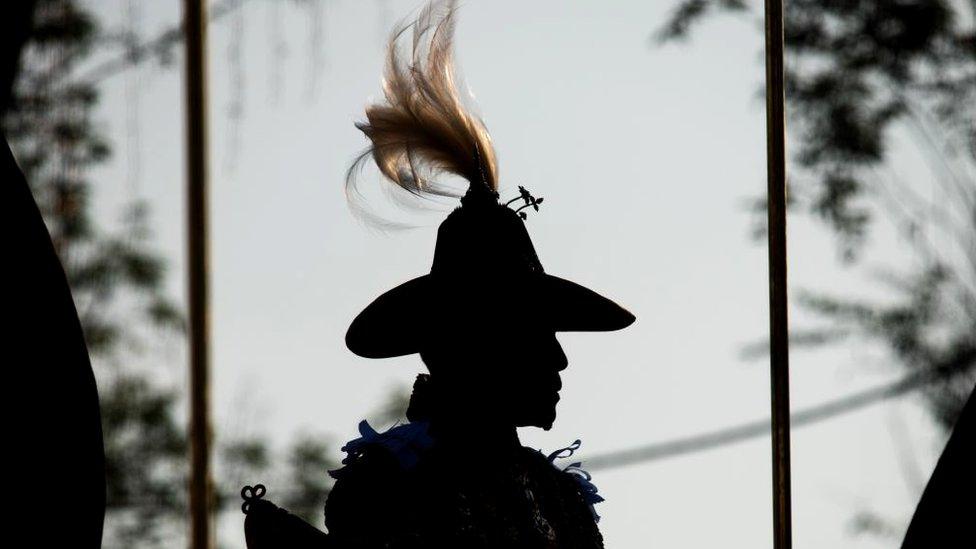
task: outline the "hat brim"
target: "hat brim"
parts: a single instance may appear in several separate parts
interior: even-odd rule
[[[387,358],[419,353],[423,344],[423,333],[438,333],[435,316],[439,313],[438,304],[455,298],[444,295],[446,290],[430,275],[424,275],[406,282],[384,293],[369,305],[353,320],[346,334],[346,345],[353,353],[366,358]],[[533,277],[524,290],[531,296],[531,304],[527,305],[535,311],[544,325],[556,332],[575,331],[613,331],[627,327],[635,321],[634,315],[613,301],[579,284],[546,273]]]

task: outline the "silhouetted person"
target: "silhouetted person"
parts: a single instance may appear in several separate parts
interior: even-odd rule
[[[4,437],[5,490],[11,510],[5,513],[3,542],[7,546],[96,548],[100,547],[106,499],[104,456],[97,389],[81,327],[65,273],[28,184],[3,136],[0,146],[0,260],[3,325],[0,343],[4,381],[5,424]],[[11,109],[25,46],[33,34],[33,21],[37,0],[4,2],[0,19],[0,119]],[[56,147],[53,141],[38,146]]]
[[[635,317],[613,302],[584,287],[545,273],[524,225],[526,209],[538,211],[541,201],[520,187],[520,195],[506,204],[498,202],[497,168],[491,141],[481,121],[463,110],[452,79],[451,52],[453,3],[439,20],[429,6],[414,25],[413,59],[406,68],[397,57],[396,34],[390,44],[385,83],[386,103],[367,107],[367,122],[358,125],[373,144],[350,171],[350,186],[357,166],[371,156],[387,178],[411,192],[422,195],[451,193],[429,180],[432,173],[449,172],[465,178],[470,185],[460,204],[439,227],[431,272],[385,292],[356,317],[345,336],[348,348],[360,356],[379,359],[418,353],[430,373],[418,376],[407,413],[408,423],[378,434],[364,421],[360,426],[361,437],[346,444],[344,467],[331,473],[337,480],[324,509],[328,537],[253,496],[247,528],[251,549],[269,546],[408,547],[480,547],[591,548],[603,546],[593,505],[602,500],[578,463],[559,467],[557,459],[571,456],[580,443],[547,455],[520,445],[517,426],[552,427],[567,359],[555,335],[560,331],[613,331],[630,325]]]
[[[82,330],[64,272],[33,196],[4,139],[0,151],[0,217],[3,221],[3,312],[5,319],[3,333],[3,369],[7,377],[4,400],[8,408],[5,435],[6,487],[12,509],[5,520],[6,546],[99,548],[105,508],[105,475],[98,395]]]
[[[952,433],[918,504],[902,544],[902,549],[962,549],[976,547],[976,533],[973,528],[976,517],[976,391],[970,396],[954,426]]]

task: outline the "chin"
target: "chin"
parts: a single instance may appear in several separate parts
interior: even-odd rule
[[[519,427],[537,427],[549,431],[552,427],[556,418],[556,408],[560,398],[557,392],[535,392],[532,398],[518,398],[514,415],[509,417],[516,418],[515,425]]]
[[[547,431],[551,429],[556,419],[556,410],[557,404],[560,399],[558,393],[554,393],[552,400],[552,405],[544,412],[544,417],[540,418],[542,420],[538,426]]]
[[[538,411],[533,416],[517,423],[519,427],[537,427],[547,431],[552,428],[556,417],[555,405],[549,410],[543,411]]]

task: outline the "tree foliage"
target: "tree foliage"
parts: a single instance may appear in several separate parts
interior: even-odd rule
[[[126,325],[138,319],[157,327],[179,328],[179,317],[175,307],[162,291],[164,264],[161,257],[151,249],[145,224],[147,211],[142,205],[132,204],[127,215],[125,233],[107,233],[91,217],[92,183],[89,178],[90,169],[108,159],[110,148],[104,136],[98,132],[92,120],[92,113],[99,95],[92,84],[71,81],[68,77],[78,62],[88,55],[96,39],[97,27],[90,15],[69,0],[39,0],[36,6],[33,29],[22,56],[22,69],[13,90],[12,104],[3,118],[3,129],[31,187],[67,275],[81,318],[90,352],[97,357],[118,349]]]
[[[281,502],[284,507],[311,524],[321,526],[323,522],[323,514],[325,501],[331,487],[331,478],[324,473],[339,466],[330,455],[332,448],[319,437],[301,436],[292,443],[288,458],[290,473],[286,486],[289,490]]]
[[[799,304],[832,320],[834,325],[820,337],[805,337],[818,344],[830,343],[841,335],[856,334],[883,344],[899,364],[914,372],[931,372],[937,380],[926,393],[931,412],[944,426],[951,426],[976,381],[976,29],[976,4],[943,0],[792,0],[785,3],[786,87],[792,156],[789,186],[791,207],[817,218],[836,235],[841,258],[847,264],[859,263],[875,216],[884,216],[899,229],[914,261],[907,271],[883,277],[893,298],[882,303],[845,296],[830,296],[807,292],[799,294]],[[683,0],[655,36],[661,43],[686,38],[698,22],[721,13],[760,18],[762,8],[740,0]],[[889,169],[895,133],[903,132],[929,165],[930,179],[906,181]],[[757,200],[756,211],[764,210],[765,203]]]
[[[136,344],[133,324],[149,329],[180,330],[180,314],[163,291],[164,261],[150,246],[144,206],[131,204],[122,232],[107,232],[92,218],[90,169],[108,160],[111,149],[91,117],[99,97],[94,85],[70,80],[72,72],[97,43],[98,27],[91,15],[72,0],[37,0],[32,26],[21,56],[20,70],[11,92],[11,101],[2,121],[3,130],[25,174],[66,273],[99,382],[106,461],[106,544],[130,547],[159,537],[158,526],[183,508],[185,434],[174,418],[177,394],[154,385],[148,373],[134,368],[141,358],[130,352]]]
[[[98,183],[91,179],[91,169],[109,160],[112,148],[92,117],[100,97],[95,82],[76,78],[77,67],[101,43],[102,35],[95,19],[78,0],[36,0],[32,25],[21,53],[20,67],[10,91],[11,98],[0,124],[26,177],[66,273],[98,379],[106,459],[106,506],[104,547],[169,547],[185,535],[187,460],[187,436],[177,411],[182,402],[180,391],[160,383],[150,366],[153,342],[167,332],[181,334],[182,314],[164,291],[166,261],[152,248],[147,206],[134,199],[127,207],[120,227],[110,231],[93,218],[91,196]],[[239,486],[267,474],[275,466],[293,478],[290,494],[306,514],[328,494],[327,469],[333,466],[327,457],[327,446],[302,439],[295,444],[290,461],[275,460],[265,440],[253,437],[221,436],[216,449],[222,479],[217,484],[217,510],[239,511]]]

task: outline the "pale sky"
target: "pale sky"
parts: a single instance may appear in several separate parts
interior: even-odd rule
[[[570,362],[553,430],[522,429],[523,444],[550,451],[582,438],[582,456],[591,455],[729,426],[769,415],[767,364],[739,358],[741,347],[766,336],[767,309],[765,249],[750,242],[745,202],[765,189],[764,122],[758,87],[762,80],[761,35],[749,19],[724,18],[700,27],[689,44],[653,47],[647,39],[666,16],[672,1],[469,1],[460,8],[456,43],[458,64],[496,143],[504,197],[523,184],[547,202],[527,223],[546,271],[583,283],[618,300],[638,316],[637,324],[617,334],[560,334]],[[381,234],[352,217],[341,193],[345,170],[366,141],[353,126],[369,99],[379,98],[383,43],[393,23],[422,5],[418,0],[324,1],[322,50],[313,54],[309,13],[286,2],[278,16],[267,1],[245,4],[242,22],[231,16],[211,28],[213,374],[216,427],[267,435],[281,446],[298,432],[331,434],[336,444],[356,436],[355,425],[397,385],[409,384],[423,368],[417,356],[381,361],[362,360],[345,349],[342,336],[354,315],[380,293],[429,269],[437,224],[447,210],[426,215],[397,214],[421,228]],[[870,509],[903,529],[920,490],[906,466],[927,479],[943,441],[910,396],[794,432],[794,538],[797,549],[895,547],[899,540],[851,534],[854,513]],[[770,454],[768,437],[690,456],[599,472],[594,479],[606,501],[598,506],[607,548],[771,547]],[[138,196],[150,203],[155,242],[171,261],[169,285],[176,300],[183,297],[183,127],[180,50],[170,68],[151,64],[104,81],[97,120],[110,138],[116,154],[96,175],[95,202],[103,223],[110,224],[125,201]],[[827,351],[794,353],[792,403],[801,408],[899,377],[880,350],[859,344]],[[790,219],[790,274],[793,287],[829,289],[846,294],[880,294],[863,270],[840,269],[828,234],[801,217]],[[179,20],[179,1],[87,0],[113,27],[131,6],[137,26],[149,37]],[[881,224],[867,265],[898,264],[904,258]],[[221,521],[221,539],[243,548],[242,514]],[[235,77],[229,54],[237,24],[242,24],[242,78]],[[243,102],[243,116],[236,131],[226,113],[236,97]],[[901,436],[916,449],[910,465],[896,456]],[[906,154],[902,172],[924,169]],[[384,185],[374,171],[367,171],[367,185]],[[181,379],[178,353],[168,371]],[[275,56],[278,33],[288,55]],[[796,325],[812,321],[793,310]],[[309,69],[321,54],[320,71]]]

